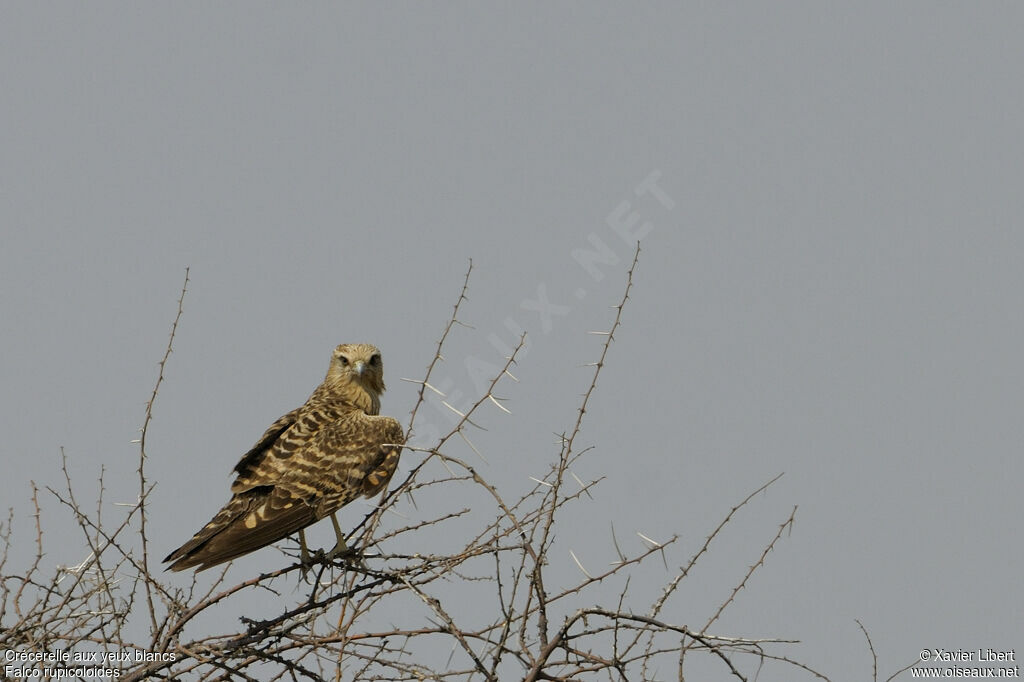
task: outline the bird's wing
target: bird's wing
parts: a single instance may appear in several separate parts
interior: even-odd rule
[[[378,423],[377,427],[380,431],[379,451],[370,469],[363,479],[362,484],[362,494],[366,497],[371,497],[381,492],[387,485],[397,469],[404,439],[404,434],[400,424],[395,420],[389,417],[371,417]]]
[[[233,469],[238,475],[237,481],[245,481],[244,489],[268,483],[265,481],[261,482],[259,472],[268,454],[272,456],[280,454],[281,440],[297,421],[303,408],[299,407],[284,415],[271,424],[250,450],[244,454]]]
[[[362,495],[371,496],[384,488],[396,470],[404,437],[401,425],[390,417],[370,416],[360,411],[352,411],[333,421],[318,432],[306,448],[294,457],[286,474],[282,477],[279,485],[286,487],[316,506],[317,517],[322,518]]]

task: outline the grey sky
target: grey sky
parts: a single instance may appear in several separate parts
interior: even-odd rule
[[[227,499],[228,470],[271,420],[301,403],[320,380],[335,343],[369,341],[383,349],[388,385],[383,412],[405,419],[416,391],[400,377],[421,377],[472,257],[470,301],[444,375],[467,396],[475,389],[466,364],[501,360],[490,335],[509,343],[508,318],[529,332],[531,346],[508,393],[511,418],[493,410],[481,441],[491,477],[517,491],[556,453],[554,434],[568,428],[601,340],[586,332],[608,327],[632,250],[607,221],[632,212],[649,224],[631,301],[583,434],[595,448],[577,471],[582,478],[608,477],[594,497],[569,514],[554,561],[573,569],[567,548],[596,566],[615,556],[607,529],[684,538],[676,563],[688,557],[736,502],[781,471],[787,474],[737,520],[665,618],[694,626],[726,596],[796,504],[797,523],[716,628],[725,634],[800,638],[793,656],[839,679],[868,679],[871,661],[854,619],[870,629],[884,673],[912,662],[922,648],[1021,647],[1021,457],[1024,154],[1022,52],[1024,9],[1008,3],[796,4],[478,5],[64,4],[6,4],[0,32],[0,226],[3,506],[15,506],[21,540],[30,539],[28,481],[58,485],[60,445],[87,491],[105,466],[111,500],[134,499],[135,439],[187,265],[193,282],[151,433],[152,526],[168,552],[183,541]],[[66,517],[49,504],[48,562],[77,564],[86,554]],[[599,238],[616,258],[596,281],[570,254],[593,246]],[[232,569],[240,578],[281,560],[266,549]],[[560,308],[547,329],[531,305],[541,291]],[[653,172],[665,196],[634,191]]]

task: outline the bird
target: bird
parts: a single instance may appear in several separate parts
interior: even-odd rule
[[[385,489],[397,468],[404,438],[402,427],[394,418],[379,415],[381,394],[385,390],[381,352],[371,344],[341,344],[333,350],[326,377],[303,405],[277,419],[233,468],[235,479],[231,486],[232,497],[212,519],[187,542],[164,558],[168,570],[180,571],[195,567],[199,571],[233,560],[298,532],[303,566],[310,563],[303,529],[330,515],[338,543],[325,555],[329,561],[349,551],[334,512],[361,496],[372,497]]]

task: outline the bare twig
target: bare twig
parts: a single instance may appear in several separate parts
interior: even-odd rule
[[[189,281],[190,268],[186,267],[184,279],[177,306],[177,312],[174,319],[165,352],[159,363],[158,376],[150,398],[147,402],[144,421],[140,431],[138,476],[139,480],[139,496],[138,500],[139,510],[142,572],[151,623],[151,632],[154,642],[158,636],[159,628],[153,597],[153,580],[149,569],[148,540],[146,534],[146,498],[150,488],[147,484],[145,475],[146,447],[149,426],[153,417],[153,410],[160,387],[164,380],[164,374],[167,363],[173,350],[173,344],[179,322],[183,313],[183,305]]]

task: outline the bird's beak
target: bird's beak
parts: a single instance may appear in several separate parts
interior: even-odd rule
[[[365,367],[365,363],[362,361],[358,361],[354,363],[353,367],[356,373],[361,376],[363,374]]]

